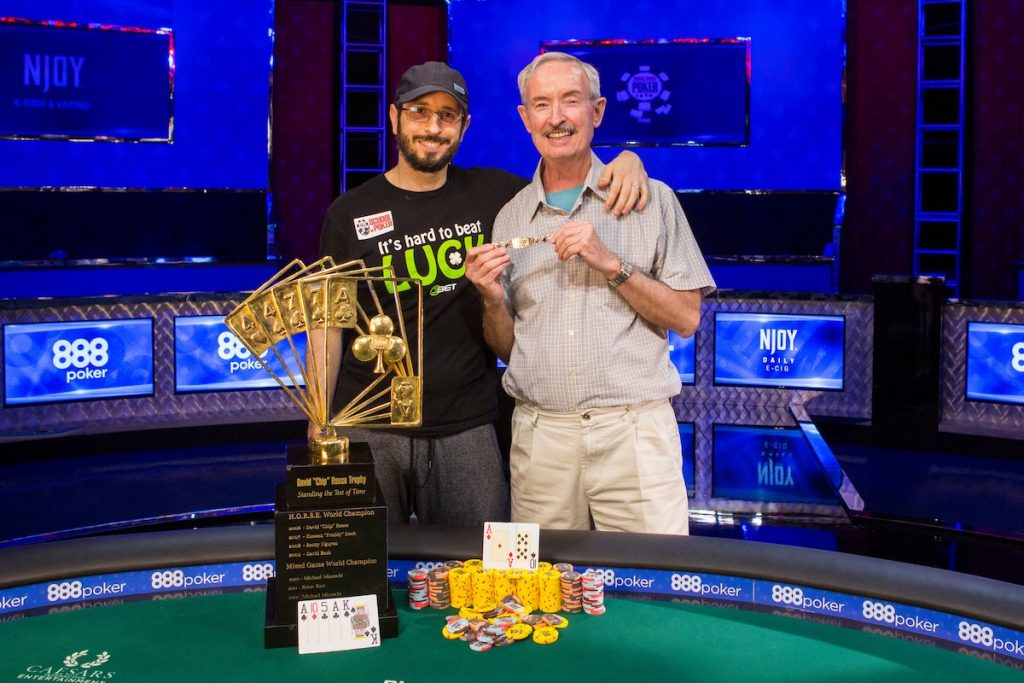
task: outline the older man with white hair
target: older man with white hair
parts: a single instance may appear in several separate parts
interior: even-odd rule
[[[539,522],[542,527],[688,534],[688,511],[677,422],[670,400],[681,389],[678,375],[669,359],[666,329],[690,337],[698,327],[702,297],[716,288],[676,197],[666,184],[651,180],[651,199],[645,210],[617,220],[603,215],[604,191],[596,184],[604,166],[590,149],[595,128],[600,125],[608,101],[601,96],[597,70],[569,54],[552,52],[539,55],[519,74],[520,116],[541,157],[531,184],[518,193],[496,217],[492,243],[469,250],[466,275],[483,294],[485,339],[508,364],[503,387],[516,400],[511,455],[512,521]]]

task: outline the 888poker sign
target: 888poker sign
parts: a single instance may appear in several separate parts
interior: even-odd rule
[[[153,323],[152,319],[10,324],[4,326],[4,354],[5,402],[9,405],[16,405],[105,398],[153,395]]]

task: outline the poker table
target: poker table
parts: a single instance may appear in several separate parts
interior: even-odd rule
[[[834,595],[865,596],[911,616],[911,609],[944,611],[967,623],[991,624],[1003,639],[1024,627],[1024,587],[947,572],[831,552],[721,539],[584,532],[541,532],[541,558],[616,569],[617,581],[606,580],[609,591],[604,616],[573,615],[555,644],[541,645],[526,641],[480,653],[440,636],[445,616],[455,610],[410,610],[401,584],[403,568],[434,561],[480,555],[479,530],[397,527],[389,530],[389,551],[400,623],[398,636],[367,650],[301,655],[291,648],[264,649],[262,630],[265,596],[257,583],[160,592],[135,601],[117,596],[86,602],[68,601],[42,610],[0,613],[0,680],[127,681],[240,680],[337,681],[453,681],[508,680],[532,676],[574,681],[671,680],[718,681],[1024,681],[1024,662],[968,646],[935,647],[936,641],[888,628],[883,608],[878,620],[861,623],[793,609],[795,591],[832,590]],[[235,562],[257,562],[272,557],[272,527],[262,526],[147,533],[0,549],[0,607],[11,602],[12,589],[73,577],[108,576],[169,567],[202,568],[204,575]],[[747,604],[736,598],[745,580],[769,580],[778,604]],[[722,589],[713,597],[693,591],[698,576],[708,586],[720,576]],[[659,572],[669,572],[678,592],[658,590]]]

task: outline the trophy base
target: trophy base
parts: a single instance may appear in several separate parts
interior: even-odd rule
[[[350,454],[348,437],[334,434],[324,434],[310,439],[308,446],[308,464],[337,464],[348,463]]]
[[[278,623],[276,611],[275,579],[271,578],[267,584],[264,633],[264,643],[265,649],[288,647],[298,647],[298,631],[296,623]],[[393,596],[389,590],[389,596],[388,605],[378,610],[379,626],[382,639],[397,637],[399,629],[397,611]]]

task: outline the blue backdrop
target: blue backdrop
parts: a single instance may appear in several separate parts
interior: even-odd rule
[[[173,144],[153,142],[138,143],[0,140],[0,187],[82,186],[148,188],[267,189],[268,171],[268,125],[270,68],[272,48],[272,0],[140,0],[129,3],[113,0],[0,0],[0,15],[31,20],[106,24],[147,29],[170,28],[173,32],[175,52]],[[138,88],[123,82],[118,96],[126,107],[141,107]],[[0,65],[21,74],[22,62]]]
[[[449,62],[467,78],[472,120],[466,140],[455,161],[462,165],[498,166],[529,177],[539,160],[515,109],[519,102],[516,75],[539,51],[543,41],[560,40],[751,37],[750,145],[742,147],[644,147],[639,151],[651,175],[678,189],[839,190],[840,184],[842,137],[841,79],[844,54],[842,0],[636,0],[625,5],[609,0],[565,0],[556,5],[538,0],[505,1],[451,0],[449,7]],[[700,108],[700,97],[690,93],[672,92],[672,106]],[[604,83],[602,95],[615,97],[614,83]],[[615,151],[606,149],[598,154],[607,160]]]

